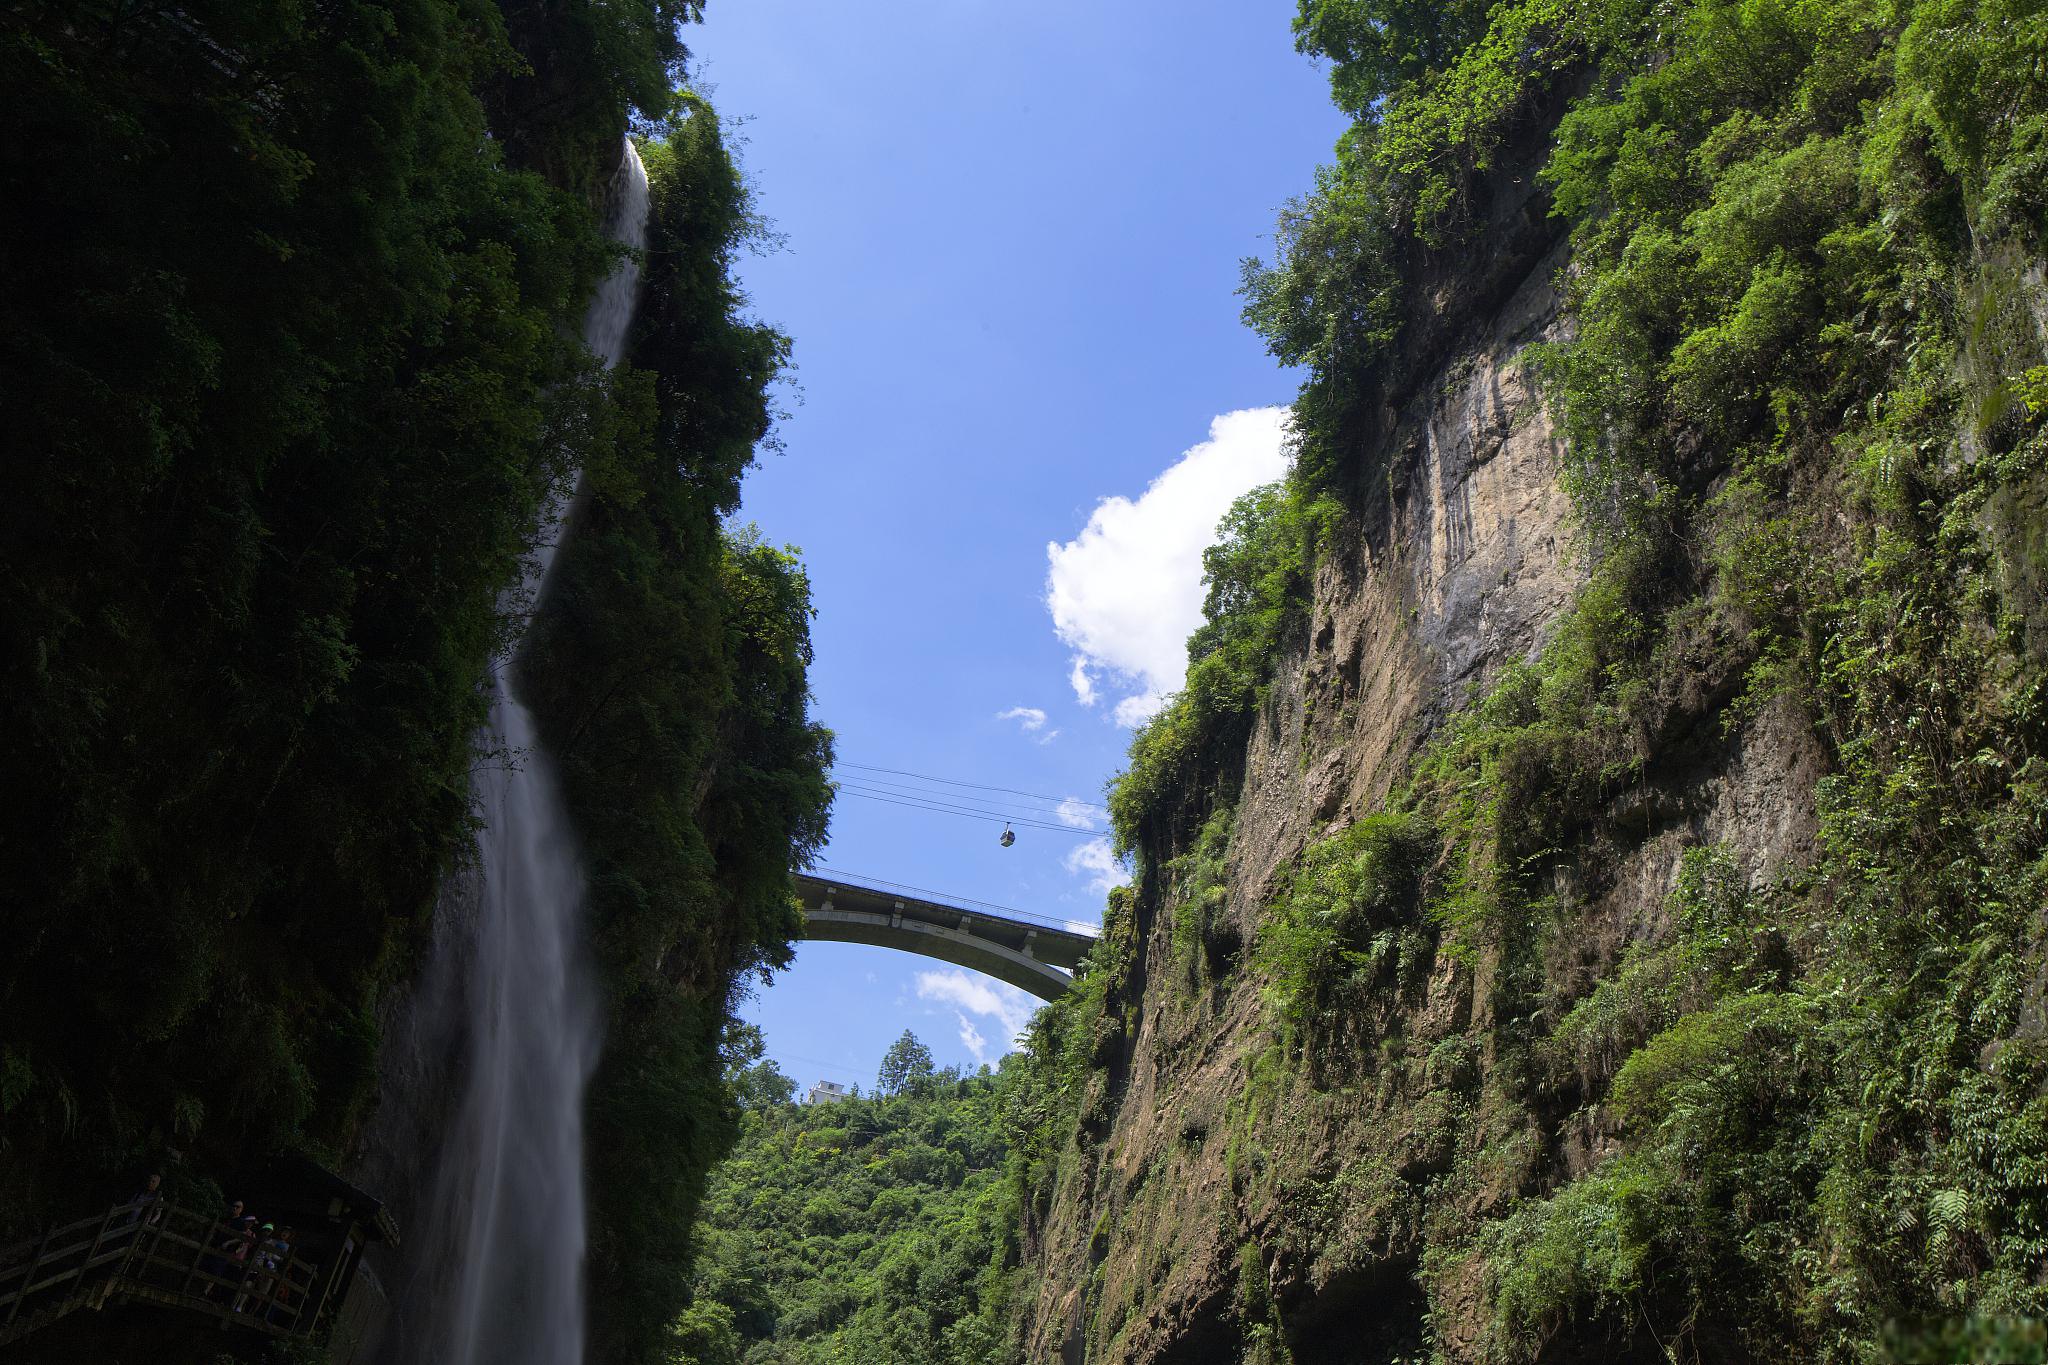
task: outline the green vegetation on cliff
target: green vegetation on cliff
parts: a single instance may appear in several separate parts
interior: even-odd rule
[[[1306,626],[1307,568],[1313,561],[1319,519],[1336,516],[1334,499],[1307,500],[1299,489],[1275,485],[1255,489],[1238,500],[1224,518],[1218,543],[1205,551],[1205,622],[1190,638],[1186,681],[1174,701],[1139,731],[1131,744],[1128,770],[1111,788],[1109,805],[1119,851],[1127,854],[1149,844],[1154,852],[1201,821],[1223,775],[1235,772],[1275,662]]]
[[[737,1130],[717,1044],[736,980],[784,961],[793,923],[788,874],[823,839],[829,737],[808,718],[809,584],[793,553],[725,523],[769,419],[788,340],[745,315],[731,267],[757,226],[709,105],[678,89],[691,1],[373,0],[285,8],[189,0],[179,4],[13,5],[0,20],[0,100],[12,136],[0,166],[0,384],[7,397],[0,558],[12,707],[3,745],[7,955],[0,976],[0,1242],[110,1197],[175,1149],[190,1170],[226,1176],[288,1148],[340,1165],[376,1091],[379,1010],[418,967],[436,886],[471,843],[470,777],[490,664],[519,626],[499,613],[548,493],[580,467],[588,488],[520,665],[586,847],[591,927],[609,1007],[604,1065],[589,1098],[593,1316],[601,1360],[652,1361],[683,1298],[686,1229],[709,1166]],[[636,115],[653,193],[644,295],[628,362],[607,375],[575,340],[592,286],[618,263],[594,209]]]
[[[1498,1342],[1523,1355],[1567,1326],[1618,1332],[1623,1303],[1655,1293],[1664,1317],[1763,1353],[1859,1357],[1894,1323],[1968,1314],[2041,1317],[2048,1307],[2036,1272],[2048,1238],[2048,1062],[2028,1021],[2048,867],[2042,641],[2032,625],[2045,568],[2035,547],[2048,437],[2014,390],[2042,360],[2040,260],[2048,216],[2041,175],[2048,92],[2038,70],[2048,19],[2035,5],[1694,5],[1671,30],[1671,58],[1583,99],[1563,122],[1547,177],[1574,228],[1576,341],[1543,358],[1570,443],[1573,491],[1603,568],[1533,687],[1534,721],[1577,736],[1528,755],[1521,798],[1553,846],[1587,862],[1564,804],[1617,794],[1684,722],[1711,717],[1682,684],[1719,670],[1731,726],[1773,702],[1795,708],[1822,741],[1815,864],[1752,888],[1699,864],[1679,889],[1676,932],[1625,962],[1646,997],[1576,1085],[1620,1130],[1621,1154],[1487,1234]],[[1513,754],[1519,736],[1498,728],[1437,769],[1441,793]],[[1615,1230],[1561,1261],[1540,1251],[1591,1217]],[[1496,878],[1503,917],[1539,908],[1524,873]],[[1577,1005],[1553,984],[1539,998],[1545,1013],[1602,1012],[1602,987]],[[1504,801],[1481,848],[1528,824]]]
[[[1308,850],[1256,924],[1248,956],[1211,953],[1205,971],[1258,973],[1283,1046],[1250,1070],[1232,1171],[1246,1202],[1276,1200],[1301,1218],[1281,1247],[1340,1275],[1379,1262],[1421,1289],[1408,1348],[1510,1361],[1617,1357],[1874,1359],[1891,1352],[1990,1350],[1999,1321],[2048,1315],[2038,1269],[2048,1245],[2048,1055],[2038,1041],[2048,843],[2041,518],[2048,495],[2041,262],[2048,223],[2048,14],[2032,3],[1695,0],[1682,4],[1410,6],[1379,0],[1308,0],[1298,28],[1357,121],[1314,193],[1287,216],[1278,262],[1249,269],[1247,318],[1309,376],[1296,409],[1301,458],[1286,488],[1243,506],[1210,564],[1217,581],[1292,585],[1275,594],[1213,593],[1202,638],[1268,640],[1223,694],[1201,676],[1139,737],[1111,808],[1142,865],[1140,909],[1207,943],[1251,724],[1271,680],[1309,649],[1305,566],[1369,533],[1389,493],[1377,450],[1429,371],[1499,293],[1497,255],[1532,266],[1563,236],[1568,339],[1527,354],[1557,419],[1588,583],[1545,647],[1437,733],[1383,808]],[[1785,799],[1812,802],[1813,861],[1760,880],[1718,848],[1694,847],[1667,907],[1644,906],[1627,951],[1589,964],[1573,939],[1644,827],[1637,794],[1668,787],[1768,712],[1815,737],[1819,769]],[[1367,1103],[1408,1151],[1357,1150],[1336,1174],[1269,1169],[1259,1126],[1287,1086],[1300,1087],[1293,1122]],[[1239,1340],[1254,1359],[1286,1355],[1288,1303],[1254,1284],[1240,1296]],[[1479,983],[1473,1022],[1446,1036],[1408,1038],[1435,978]],[[1115,1048],[1072,1080],[1085,1143],[1093,1094],[1115,1073]],[[1350,1208],[1344,1244],[1299,1240],[1331,1206]],[[1336,498],[1345,519],[1303,514]]]
[[[737,506],[741,476],[770,427],[769,387],[788,354],[786,338],[743,315],[730,264],[754,227],[745,193],[710,106],[691,95],[663,139],[645,145],[651,200],[645,296],[628,358],[613,379],[633,420],[586,470],[586,494],[526,651],[526,679],[581,839],[591,887],[586,904],[609,1006],[605,1048],[589,1101],[593,1350],[600,1361],[653,1361],[686,1293],[689,1231],[707,1172],[734,1136],[737,1115],[720,1075],[719,1041],[736,983],[749,973],[785,965],[797,922],[790,872],[824,841],[830,736],[808,718],[809,584],[794,555],[722,522]]]
[[[7,955],[0,971],[0,1236],[98,1199],[110,1170],[178,1146],[207,1169],[290,1143],[332,1155],[374,1091],[375,999],[408,963],[437,879],[466,837],[471,739],[485,712],[477,684],[504,632],[495,610],[552,479],[589,454],[606,387],[572,337],[587,291],[613,259],[585,202],[500,159],[478,91],[517,61],[493,9],[450,0],[277,9],[233,4],[13,7],[0,24],[0,97],[10,131],[0,194],[0,388],[7,396],[0,555],[10,713],[3,744]]]

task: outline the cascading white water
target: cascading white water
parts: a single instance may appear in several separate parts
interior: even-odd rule
[[[420,1232],[427,1289],[398,1349],[399,1358],[425,1365],[575,1365],[583,1355],[585,1202],[582,1180],[582,1099],[598,1055],[599,1016],[579,924],[584,882],[569,821],[529,712],[513,691],[509,660],[499,660],[487,745],[507,757],[482,776],[478,793],[483,821],[473,904],[473,942],[436,944],[448,958],[426,983],[461,1013],[462,1063],[456,1075],[463,1094],[438,1160]],[[598,289],[585,322],[584,341],[610,368],[622,356],[638,290],[638,263],[628,260]],[[646,172],[629,140],[610,194],[610,232],[627,246],[644,246],[648,203]],[[518,595],[521,603],[539,601],[567,515],[566,501],[549,506]]]

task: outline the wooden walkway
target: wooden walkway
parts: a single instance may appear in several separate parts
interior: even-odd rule
[[[260,1247],[250,1248],[248,1261],[236,1262],[220,1246],[238,1235],[227,1224],[162,1201],[135,1201],[47,1232],[42,1237],[0,1249],[0,1345],[14,1341],[79,1309],[124,1301],[151,1303],[212,1317],[227,1325],[279,1337],[307,1335],[316,1323],[330,1285],[321,1285],[318,1268],[293,1254],[273,1268],[259,1262]]]

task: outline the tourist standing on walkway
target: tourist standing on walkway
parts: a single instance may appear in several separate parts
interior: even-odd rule
[[[142,1188],[128,1202],[132,1207],[125,1225],[133,1225],[140,1219],[150,1226],[156,1225],[162,1218],[162,1199],[161,1188],[163,1178],[160,1173],[151,1173]]]
[[[279,1231],[272,1244],[273,1254],[272,1268],[274,1273],[271,1308],[267,1311],[266,1320],[276,1325],[283,1325],[291,1302],[291,1284],[285,1273],[291,1262],[295,1230],[289,1226]]]

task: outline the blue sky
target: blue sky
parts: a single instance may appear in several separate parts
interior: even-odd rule
[[[814,584],[815,703],[846,761],[1095,802],[1121,764],[1131,720],[1176,679],[1192,592],[1189,564],[1231,494],[1279,469],[1275,417],[1250,411],[1287,403],[1296,385],[1237,319],[1239,259],[1268,252],[1276,209],[1307,188],[1342,127],[1319,70],[1291,48],[1292,4],[919,0],[856,6],[814,0],[711,0],[703,27],[687,31],[696,76],[742,142],[742,160],[785,249],[741,264],[755,311],[794,337],[798,370],[781,455],[767,455],[748,481],[743,518],[802,550]],[[796,1079],[871,1083],[883,1049],[908,1026],[946,1063],[998,1057],[1030,1001],[995,982],[923,959],[853,945],[812,944],[741,1012],[763,1026],[772,1056]],[[1084,834],[1026,829],[1004,850],[997,825],[841,795],[825,865],[1071,919],[1100,919],[1103,857]]]

